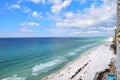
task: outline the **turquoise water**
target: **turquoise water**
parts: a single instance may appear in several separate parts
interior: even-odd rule
[[[114,80],[114,75],[108,75],[108,80]]]
[[[75,59],[81,55],[84,52],[98,45],[103,42],[106,38],[0,38],[0,80],[2,79],[7,80],[7,78],[9,78],[13,76],[15,77],[17,76],[23,80],[39,80],[49,74],[61,68],[67,63]],[[16,79],[11,79],[14,80]]]

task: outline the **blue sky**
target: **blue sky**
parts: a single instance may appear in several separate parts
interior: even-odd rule
[[[96,37],[102,36],[104,37],[109,36],[113,36],[114,32],[114,30],[116,27],[116,0],[0,0],[0,37],[89,37],[98,36]]]

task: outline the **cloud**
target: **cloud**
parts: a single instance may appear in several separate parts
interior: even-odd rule
[[[80,28],[91,27],[98,26],[102,26],[104,25],[108,27],[108,26],[112,26],[115,25],[116,17],[115,19],[116,13],[116,4],[115,6],[116,1],[114,0],[104,0],[102,5],[98,7],[95,7],[97,6],[93,4],[95,3],[92,4],[90,8],[86,8],[84,11],[84,14],[80,12],[79,11],[75,13],[76,12],[65,12],[64,15],[65,18],[61,18],[61,20],[56,21],[56,26],[61,27],[65,27],[69,28],[73,27],[71,28],[75,27]],[[107,3],[108,1],[109,3],[109,4]]]
[[[27,14],[33,17],[31,18],[39,18],[37,19],[42,18],[41,13],[36,11],[32,11],[29,7],[24,6],[23,9],[24,14],[25,13],[29,13]]]
[[[35,22],[24,22],[20,24],[22,27],[36,27],[40,26],[40,24]]]
[[[51,11],[54,13],[59,13],[62,9],[67,7],[69,5],[71,5],[69,4],[73,1],[71,0],[63,0],[65,1],[59,0],[49,0],[49,2],[50,2],[54,5],[52,6],[51,7]]]
[[[19,30],[21,32],[34,32],[35,31],[34,28],[40,26],[40,24],[35,22],[24,22],[19,25],[21,26]]]
[[[57,29],[59,28],[54,28],[46,30],[48,31],[55,34],[57,33],[58,34],[63,34],[67,33],[65,29],[61,28]]]
[[[112,26],[114,27],[100,27],[101,30],[110,31],[114,31],[116,27],[117,26]]]
[[[89,34],[92,34],[99,33],[99,31],[95,30],[89,30],[85,31],[77,31],[70,33],[76,35],[83,34],[87,34],[85,35]]]
[[[73,32],[70,34],[76,35],[81,34],[81,32]]]
[[[41,18],[41,13],[36,12],[38,11],[33,11],[32,14],[33,17],[37,18]]]
[[[32,29],[22,28],[19,30],[22,32],[34,32]]]
[[[28,0],[36,4],[42,3],[43,5],[45,2],[45,0]]]
[[[56,26],[61,27],[72,28],[76,27],[77,28],[83,28],[87,27],[92,26],[95,24],[95,21],[91,19],[83,19],[81,14],[81,16],[77,15],[79,16],[75,15],[72,15],[74,16],[72,18],[68,18],[71,16],[68,17],[67,15],[67,18],[63,20],[57,22],[56,25]],[[80,19],[80,17],[81,17],[81,18]]]
[[[89,30],[91,31],[86,31],[85,33],[91,34],[98,33],[100,31],[95,31]]]
[[[19,4],[14,4],[10,5],[6,4],[7,9],[20,9],[21,8]]]

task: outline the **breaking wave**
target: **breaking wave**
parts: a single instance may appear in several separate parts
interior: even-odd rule
[[[63,60],[59,58],[58,59],[46,62],[47,63],[42,63],[38,65],[35,65],[32,69],[32,75],[35,76],[39,75],[41,72],[48,72],[46,71],[52,68],[50,67],[54,68],[52,67],[63,62]]]
[[[12,75],[14,76],[2,79],[0,80],[26,80],[26,78],[24,77],[17,77],[17,75]]]

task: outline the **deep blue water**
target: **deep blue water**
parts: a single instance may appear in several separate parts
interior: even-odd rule
[[[84,52],[98,45],[103,42],[107,38],[0,38],[0,80],[5,78],[5,80],[7,80],[7,78],[14,76],[23,77],[23,80],[39,80],[45,76],[61,68],[67,63],[75,59],[81,55]],[[11,79],[14,80],[16,79]]]

